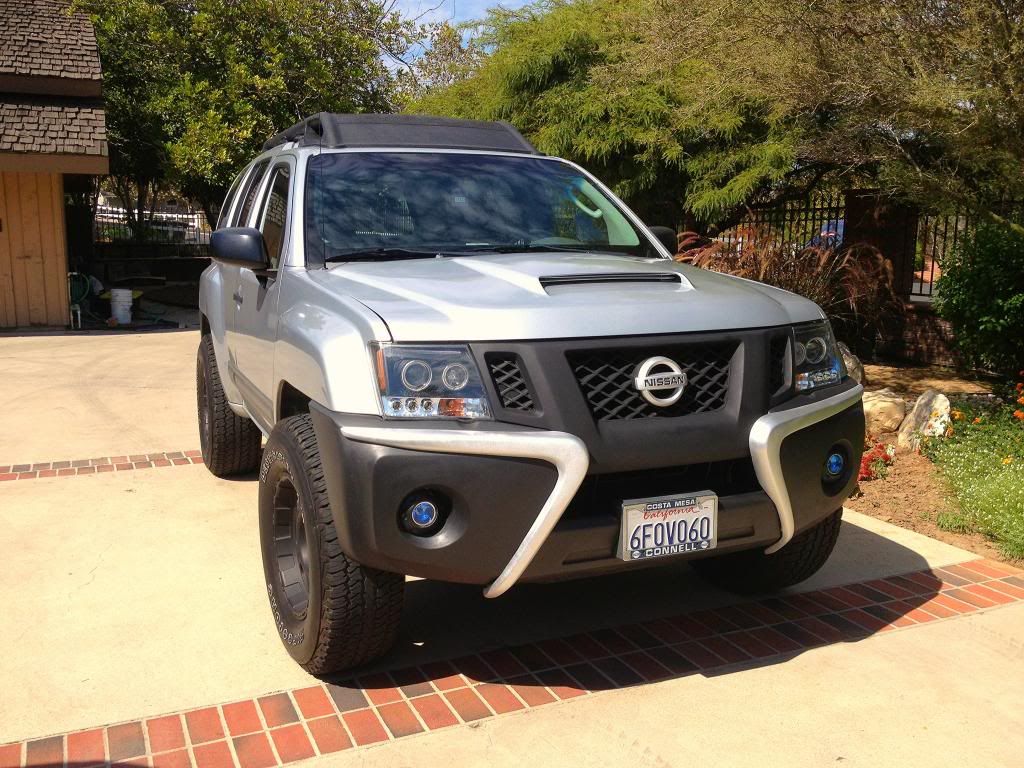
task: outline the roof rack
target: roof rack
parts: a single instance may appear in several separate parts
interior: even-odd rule
[[[317,146],[326,148],[385,147],[488,150],[539,155],[538,151],[511,125],[503,121],[487,122],[417,115],[375,114],[339,114],[322,112],[310,116],[268,140],[264,145],[264,151],[286,143],[298,142],[299,146]]]

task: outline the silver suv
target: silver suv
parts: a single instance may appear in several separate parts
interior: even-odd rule
[[[280,636],[292,657],[312,674],[325,675],[384,654],[396,636],[406,575],[483,585],[487,597],[498,597],[517,583],[599,575],[687,558],[710,582],[743,592],[771,591],[807,578],[825,562],[837,538],[843,501],[854,485],[865,431],[860,386],[848,378],[828,322],[816,304],[773,287],[677,264],[674,231],[648,227],[598,180],[571,162],[541,155],[510,125],[410,116],[316,114],[271,139],[232,185],[211,243],[215,258],[201,282],[202,334],[196,371],[203,458],[216,476],[258,472],[260,529],[267,595]]]

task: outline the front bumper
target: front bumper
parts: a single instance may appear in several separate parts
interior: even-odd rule
[[[749,456],[729,461],[678,467],[657,467],[612,474],[595,473],[586,443],[571,434],[497,422],[464,424],[385,422],[377,418],[333,413],[313,404],[313,416],[335,522],[343,550],[360,562],[379,569],[440,580],[487,584],[485,595],[496,598],[518,581],[537,581],[604,573],[640,565],[616,559],[621,500],[708,488],[719,494],[719,546],[710,555],[759,547],[776,552],[796,534],[833,512],[852,489],[863,443],[862,387],[851,382],[836,390],[798,396],[756,420],[749,434]],[[402,532],[397,517],[410,494],[425,489],[450,499],[451,509],[443,530],[428,539]],[[849,455],[849,474],[839,483],[824,484],[821,469],[827,450],[841,444]]]

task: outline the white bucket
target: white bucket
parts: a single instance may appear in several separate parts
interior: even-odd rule
[[[132,319],[132,293],[131,289],[115,288],[111,290],[110,303],[113,317],[117,320],[118,324],[126,325],[131,323]]]

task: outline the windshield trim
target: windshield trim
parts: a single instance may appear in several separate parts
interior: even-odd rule
[[[311,171],[310,160],[327,155],[362,154],[403,154],[470,155],[509,158],[535,162],[542,161],[556,163],[573,169],[585,178],[611,202],[613,206],[635,229],[638,235],[653,251],[652,257],[674,262],[674,254],[669,253],[635,212],[604,183],[581,165],[567,159],[547,154],[527,155],[522,153],[491,150],[480,150],[457,148],[373,147],[318,148],[309,146],[291,150],[300,156],[302,163],[302,183],[298,185],[300,194],[296,196],[296,208],[293,213],[297,233],[302,233],[302,247],[293,251],[300,254],[307,269],[323,269],[329,266],[322,254],[314,255],[305,239],[306,191],[308,187],[308,175]]]

